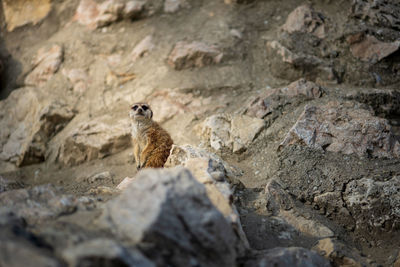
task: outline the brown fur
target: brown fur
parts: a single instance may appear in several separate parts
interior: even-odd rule
[[[173,142],[169,134],[160,126],[156,122],[152,120],[152,112],[149,106],[143,103],[139,103],[132,105],[130,115],[132,122],[132,139],[135,161],[136,161],[137,169],[146,168],[162,168],[164,165],[169,155]],[[142,110],[144,106],[148,107],[146,111]],[[136,106],[138,110],[132,110]]]

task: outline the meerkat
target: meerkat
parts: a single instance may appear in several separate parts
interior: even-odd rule
[[[133,147],[133,152],[137,169],[148,168],[162,168],[164,165],[169,155],[173,142],[173,141],[168,132],[161,127],[158,123],[152,120],[153,113],[149,105],[144,103],[136,103],[131,106],[129,114],[131,121],[131,132]]]

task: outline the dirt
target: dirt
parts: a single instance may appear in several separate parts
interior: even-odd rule
[[[131,100],[143,100],[157,90],[171,88],[200,97],[210,97],[209,110],[201,115],[180,114],[163,123],[177,144],[200,145],[200,140],[193,131],[193,127],[205,117],[217,112],[238,113],[250,99],[266,88],[272,88],[287,85],[289,81],[272,76],[274,65],[266,60],[265,42],[277,38],[279,28],[285,21],[288,14],[300,4],[294,0],[268,1],[252,1],[248,4],[226,4],[222,1],[189,1],[191,6],[182,8],[175,14],[165,14],[157,8],[163,1],[153,1],[154,14],[134,21],[123,20],[100,29],[92,30],[72,20],[79,0],[65,1],[53,1],[51,14],[36,26],[28,25],[6,33],[4,18],[1,16],[0,57],[6,64],[5,72],[1,76],[0,98],[5,100],[12,90],[23,86],[24,78],[31,68],[30,62],[38,49],[49,44],[62,44],[65,50],[63,68],[69,69],[77,67],[87,70],[91,78],[88,90],[78,97],[72,92],[70,83],[59,72],[46,86],[50,97],[60,97],[66,99],[79,112],[68,128],[74,128],[78,122],[103,114],[110,114],[117,118],[125,117]],[[300,208],[306,213],[315,210],[312,194],[302,182],[325,183],[326,190],[342,186],[344,182],[364,176],[378,176],[382,179],[400,174],[400,161],[396,159],[375,159],[316,152],[303,147],[291,147],[278,152],[279,144],[300,115],[306,104],[323,103],[340,98],[344,98],[349,91],[364,92],[368,87],[357,87],[345,82],[341,84],[325,84],[323,98],[309,101],[303,99],[286,106],[277,119],[271,120],[270,124],[242,154],[223,153],[221,157],[244,172],[241,179],[245,189],[236,192],[236,200],[244,230],[252,248],[260,250],[281,246],[297,246],[310,248],[316,244],[316,239],[282,226],[278,218],[270,218],[264,210],[263,188],[271,178],[278,178],[286,184],[289,192],[305,205]],[[75,166],[69,167],[48,159],[44,163],[17,168],[7,163],[0,172],[0,176],[20,182],[26,187],[50,183],[61,187],[64,192],[80,196],[91,194],[106,201],[117,193],[90,193],[92,189],[102,186],[114,188],[126,177],[133,177],[137,173],[132,157],[131,147],[127,146],[122,152]],[[321,214],[317,219],[326,223],[337,234],[338,238],[355,247],[381,265],[386,266],[392,263],[400,248],[400,231],[394,233],[374,232],[367,229],[357,231],[343,229],[347,222],[335,217],[327,217]],[[167,65],[166,59],[175,42],[186,39],[217,43],[224,53],[224,58],[221,64],[198,69],[175,71]],[[124,64],[120,70],[134,73],[139,78],[119,86],[108,86],[104,81],[108,71],[104,63],[104,57],[117,53],[127,58],[135,44],[151,33],[157,48],[134,64]],[[333,25],[339,25],[335,32],[346,32],[337,22],[348,20],[347,15],[351,5],[348,1],[306,1],[313,4],[315,9],[323,11]],[[91,183],[88,178],[104,171],[110,171],[112,178]],[[382,114],[377,110],[377,115],[388,117],[395,129],[399,129],[399,113]],[[63,132],[51,141],[50,147],[59,146]],[[242,38],[236,38],[229,33],[233,28],[242,32]],[[377,85],[373,88],[394,89],[399,84],[392,84],[390,88]],[[314,177],[323,177],[324,181],[319,181]],[[298,46],[296,50],[301,51],[304,47]],[[226,104],[220,105],[221,97]]]

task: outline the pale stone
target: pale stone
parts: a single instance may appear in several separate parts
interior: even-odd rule
[[[148,35],[141,41],[136,45],[131,54],[133,62],[137,60],[138,58],[142,57],[153,49],[155,46],[152,40],[152,36],[150,35]]]
[[[285,23],[281,28],[289,33],[300,32],[307,32],[312,34],[320,38],[324,38],[326,35],[326,29],[324,23],[323,16],[313,10],[310,6],[306,5],[301,5],[289,14],[287,19]]]

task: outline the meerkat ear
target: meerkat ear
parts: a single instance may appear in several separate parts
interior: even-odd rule
[[[150,116],[151,120],[153,116],[153,113],[151,109],[150,111]]]

